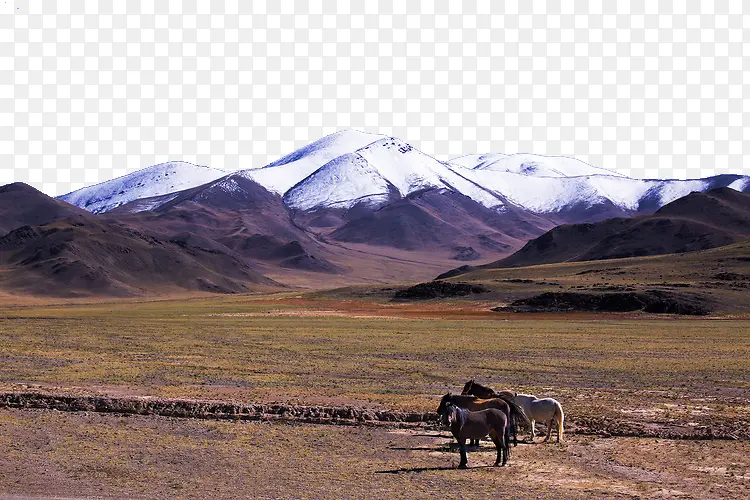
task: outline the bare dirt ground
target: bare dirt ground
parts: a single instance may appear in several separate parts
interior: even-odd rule
[[[493,468],[494,450],[490,442],[483,442],[479,451],[469,452],[469,470],[457,470],[458,454],[444,431],[249,422],[217,422],[159,417],[131,417],[94,413],[64,413],[46,410],[0,409],[0,493],[10,496],[185,498],[421,498],[439,496],[446,498],[486,498],[492,496],[577,498],[600,497],[747,498],[750,492],[750,441],[682,441],[658,439],[569,436],[564,444],[521,444],[513,450],[506,468]]]

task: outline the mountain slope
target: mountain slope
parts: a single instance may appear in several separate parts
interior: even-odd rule
[[[59,200],[50,197],[24,183],[14,183],[0,187],[0,237],[16,228],[26,225],[41,225],[58,219],[70,217],[89,218],[90,214],[84,210]]]
[[[505,253],[512,248],[517,248],[529,238],[539,234],[554,225],[552,221],[515,209],[500,213],[474,201],[470,198],[446,188],[427,188],[410,194],[405,197],[370,212],[364,212],[357,216],[349,216],[345,223],[330,233],[330,238],[342,242],[365,243],[422,252],[440,251],[456,255],[458,260],[472,260],[487,254]]]
[[[592,224],[579,224],[558,226],[541,236],[530,241],[520,250],[511,256],[483,267],[490,268],[514,267],[561,262],[596,260],[674,253],[706,249],[730,244],[750,237],[750,194],[741,193],[729,188],[720,188],[704,193],[692,193],[665,206],[654,214],[630,219],[615,218]]]
[[[56,296],[84,296],[95,295],[124,296],[171,292],[183,290],[230,293],[275,287],[279,285],[255,271],[236,255],[221,248],[216,242],[190,234],[168,238],[154,233],[146,233],[122,224],[98,220],[65,219],[41,226],[23,226],[0,238],[0,287],[9,290]]]
[[[226,175],[225,171],[208,167],[195,165],[186,162],[176,161],[152,166],[115,179],[81,189],[59,197],[63,201],[95,213],[107,212],[134,200],[173,193],[201,185]]]
[[[281,198],[243,175],[235,173],[198,187],[175,194],[135,201],[125,205],[112,212],[111,216],[146,230],[150,228],[169,235],[193,234],[208,238],[251,261],[267,261],[283,267],[330,273],[341,272],[339,268],[324,257],[325,249],[304,230],[295,224]],[[143,204],[154,207],[150,212],[141,210]]]

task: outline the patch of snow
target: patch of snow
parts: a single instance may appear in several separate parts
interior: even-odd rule
[[[597,193],[592,187],[587,185],[584,177],[575,178],[535,177],[510,172],[498,172],[482,169],[472,169],[465,175],[477,184],[505,198],[514,204],[538,213],[546,213],[559,211],[565,207],[580,202],[594,202],[597,198]]]
[[[603,175],[621,177],[626,177],[614,171],[590,165],[578,159],[560,156],[547,156],[522,153],[509,155],[501,154],[469,155],[456,158],[450,161],[470,168],[482,170],[489,170],[497,172],[506,172],[539,177],[570,177],[596,175]]]
[[[661,206],[665,205],[689,194],[694,191],[698,191],[702,192],[707,190],[711,185],[705,180],[669,180],[667,181],[661,181],[659,187],[659,197]]]
[[[750,186],[750,177],[744,177],[736,180],[729,184],[727,187],[731,188],[738,191],[742,192]]]
[[[295,185],[332,160],[346,153],[352,153],[365,146],[383,138],[385,136],[366,133],[355,130],[344,130],[322,138],[262,168],[243,170],[239,174],[257,182],[270,191],[283,195]]]
[[[378,204],[387,201],[389,194],[389,182],[358,153],[349,153],[340,156],[329,162],[287,192],[283,199],[287,206],[300,210],[308,210],[319,207],[344,208],[349,208],[359,202]]]
[[[231,175],[219,180],[211,186],[216,187],[228,193],[232,193],[242,191],[242,188],[233,177],[235,177]]]
[[[151,211],[171,201],[177,197],[179,193],[173,193],[173,194],[135,200],[127,208],[129,213],[137,213],[147,211]]]
[[[648,191],[658,184],[659,181],[635,179],[624,177],[617,177],[596,175],[588,178],[588,183],[598,192],[601,197],[609,200],[616,206],[629,210],[637,210],[641,199],[646,195]]]
[[[152,166],[112,180],[77,190],[59,197],[62,200],[94,213],[103,213],[135,200],[154,197],[177,192],[202,185],[227,175],[226,171],[179,161],[175,161]]]
[[[424,188],[444,186],[440,174],[445,169],[444,165],[435,159],[416,150],[411,145],[396,138],[391,137],[380,140],[358,150],[358,154],[377,170],[379,174],[393,184],[402,196]]]
[[[501,159],[509,155],[498,153],[490,153],[488,154],[470,154],[457,157],[449,160],[448,164],[459,165],[466,168],[480,168],[485,165],[490,164]]]

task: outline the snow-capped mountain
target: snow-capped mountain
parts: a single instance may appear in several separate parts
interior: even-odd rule
[[[180,161],[174,161],[151,166],[121,177],[77,190],[59,197],[59,199],[94,213],[100,213],[109,211],[131,201],[174,193],[210,182],[227,175],[227,171]],[[144,206],[143,210],[154,208],[150,206]]]
[[[417,150],[407,143],[392,137],[387,137],[374,142],[349,154],[343,155],[327,163],[285,193],[284,200],[289,207],[300,210],[309,210],[319,208],[349,208],[358,203],[373,205],[381,204],[392,198],[404,197],[416,191],[428,188],[442,188],[457,191],[489,207],[499,207],[504,204],[501,199],[457,173],[447,165]]]
[[[316,141],[264,167],[240,171],[230,174],[253,180],[268,190],[281,196],[288,208],[304,211],[326,208],[347,209],[359,204],[376,207],[428,188],[444,189],[464,195],[487,208],[502,212],[514,206],[539,214],[582,213],[607,207],[604,213],[609,216],[652,211],[691,192],[723,187],[744,191],[750,191],[750,176],[722,175],[696,180],[650,180],[632,179],[615,172],[589,165],[573,158],[527,154],[498,154],[468,155],[441,162],[396,138],[345,129]],[[217,180],[229,173],[223,171],[181,162],[173,162],[148,168],[123,177],[61,196],[63,200],[93,212],[104,212],[131,201],[146,198],[135,210],[151,210],[171,199],[166,195]]]

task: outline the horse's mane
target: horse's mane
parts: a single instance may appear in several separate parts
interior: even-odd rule
[[[530,421],[528,417],[521,406],[515,403],[513,399],[501,393],[496,392],[495,390],[487,386],[480,384],[473,379],[466,383],[465,388],[468,386],[470,388],[474,386],[481,390],[490,392],[493,398],[497,398],[502,400],[512,409],[514,414],[523,421],[526,425],[530,425]]]
[[[477,381],[471,380],[472,384],[477,387],[481,390],[484,390],[492,392],[494,395],[495,391],[489,387],[476,382]]]
[[[451,403],[448,403],[447,407],[449,420],[451,423],[458,422],[459,427],[463,427],[465,423],[466,419],[466,414],[468,410],[461,408]]]
[[[466,395],[462,394],[449,394],[444,397],[448,397],[448,401],[465,400],[473,400],[471,401],[478,399],[476,396],[467,394]]]

